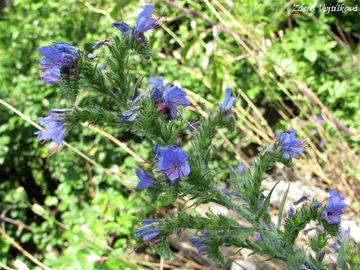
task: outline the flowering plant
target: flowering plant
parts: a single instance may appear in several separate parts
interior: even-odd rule
[[[288,166],[304,152],[304,141],[299,140],[294,129],[280,133],[273,145],[263,150],[256,161],[248,169],[242,164],[235,170],[230,170],[230,177],[226,180],[234,191],[223,190],[218,187],[215,172],[211,169],[212,153],[212,141],[218,128],[233,128],[234,115],[232,108],[236,100],[230,89],[226,89],[225,98],[216,111],[209,112],[208,118],[203,118],[195,123],[189,123],[184,117],[183,110],[192,106],[185,91],[178,86],[170,84],[166,86],[161,77],[150,77],[144,92],[139,89],[143,78],[138,78],[129,67],[129,61],[133,55],[138,55],[147,60],[151,57],[151,50],[144,33],[159,26],[162,20],[151,17],[155,7],[148,5],[139,15],[133,28],[124,22],[112,23],[121,32],[113,38],[97,42],[93,46],[94,52],[101,47],[107,47],[109,52],[106,56],[86,53],[67,43],[55,42],[51,45],[40,48],[39,52],[43,57],[40,63],[45,72],[40,75],[45,84],[60,84],[64,94],[74,100],[82,89],[87,89],[92,97],[72,108],[64,109],[52,109],[47,117],[38,120],[46,129],[36,133],[39,140],[51,140],[55,146],[54,152],[58,151],[63,143],[65,134],[83,121],[91,124],[121,126],[154,145],[153,161],[145,168],[136,168],[136,175],[139,180],[136,189],[147,189],[152,201],[160,200],[171,203],[180,198],[187,197],[194,207],[212,202],[223,206],[237,214],[241,223],[236,219],[210,212],[203,216],[180,209],[177,214],[159,219],[145,219],[135,234],[139,241],[150,242],[159,254],[168,259],[172,256],[169,246],[169,237],[180,233],[184,230],[196,230],[197,236],[189,240],[201,255],[207,256],[223,265],[225,259],[220,249],[223,246],[232,246],[241,249],[245,248],[286,262],[290,269],[323,269],[334,262],[324,259],[325,252],[331,238],[340,239],[341,249],[336,264],[341,267],[346,266],[345,255],[348,236],[340,231],[341,215],[346,207],[343,196],[333,189],[327,203],[320,203],[315,197],[311,200],[305,195],[292,205],[300,205],[296,210],[291,207],[283,220],[283,213],[287,197],[287,191],[284,195],[278,213],[278,223],[274,223],[268,210],[275,186],[267,193],[261,186],[265,173],[278,162]],[[307,250],[296,243],[298,236],[311,221],[315,224],[313,228],[316,232],[311,239]]]

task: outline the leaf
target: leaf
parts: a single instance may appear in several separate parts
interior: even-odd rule
[[[32,233],[24,233],[21,237],[21,242],[24,243],[29,241],[32,237]]]
[[[219,265],[224,265],[225,263],[225,259],[221,252],[220,251],[218,246],[213,244],[210,244],[206,246],[208,249],[207,254],[210,259],[216,263],[221,264]]]
[[[301,270],[301,267],[297,259],[297,256],[295,255],[290,255],[289,254],[287,263],[288,265],[288,269],[295,270]]]
[[[340,269],[346,270],[349,269],[347,264],[346,261],[346,253],[349,242],[349,238],[346,238],[342,243],[341,247],[340,248],[336,264],[339,270]]]
[[[304,57],[307,59],[311,62],[315,62],[315,61],[317,58],[317,52],[314,48],[310,47],[306,49],[305,48]]]
[[[327,43],[326,44],[325,46],[327,49],[331,49],[337,46],[337,42],[335,41],[331,41]]]
[[[164,238],[162,238],[160,242],[154,247],[157,253],[161,256],[167,261],[171,259],[172,255],[172,253],[169,247],[169,244],[165,236]]]
[[[280,227],[283,213],[283,211],[287,197],[289,191],[290,185],[291,184],[288,184],[288,188],[287,188],[286,192],[285,192],[280,205],[278,213],[278,225],[276,226]]]
[[[271,196],[275,188],[280,181],[278,181],[273,187],[265,200],[262,208],[257,217],[257,221],[258,220],[263,216],[267,209],[270,203]]]

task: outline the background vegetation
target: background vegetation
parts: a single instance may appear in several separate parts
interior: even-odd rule
[[[168,81],[178,81],[187,92],[201,115],[214,108],[222,97],[225,87],[231,87],[239,97],[236,107],[237,131],[230,134],[219,133],[216,142],[218,158],[234,165],[239,161],[248,162],[258,153],[259,148],[274,141],[277,131],[291,124],[308,142],[307,155],[282,177],[288,180],[301,180],[304,185],[325,189],[337,187],[352,200],[349,216],[354,216],[359,210],[359,181],[360,83],[358,78],[360,50],[360,28],[359,11],[349,13],[291,12],[294,1],[226,1],[208,0],[154,1],[157,16],[168,16],[165,25],[148,36],[153,49],[153,59],[137,69],[144,77],[161,75]],[[141,266],[157,268],[159,259],[154,255],[148,258],[143,247],[133,254],[132,249],[136,242],[131,233],[142,218],[171,210],[162,207],[158,213],[153,213],[153,206],[145,204],[141,194],[122,184],[132,187],[136,184],[134,168],[139,161],[146,160],[150,147],[122,130],[105,129],[105,134],[87,127],[80,127],[65,138],[72,144],[50,158],[48,149],[40,144],[33,134],[36,128],[1,103],[0,108],[0,248],[0,268],[6,265],[20,269],[40,269],[38,259],[52,269],[122,269],[126,266],[136,269]],[[115,34],[110,22],[122,20],[133,23],[138,12],[144,4],[137,1],[84,1],[80,0],[52,1],[0,1],[0,98],[13,106],[35,122],[53,107],[67,107],[57,86],[46,86],[40,81],[37,48],[57,40],[66,41],[80,48],[89,49],[94,41],[98,41]],[[339,1],[325,3],[355,6],[357,1]],[[295,3],[309,5],[312,1],[301,0]],[[315,120],[320,114],[325,120],[321,123]],[[186,259],[179,259],[178,266],[187,263]],[[215,164],[215,169],[227,169]],[[26,249],[32,257],[24,255]]]

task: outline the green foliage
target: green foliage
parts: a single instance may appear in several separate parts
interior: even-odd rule
[[[155,104],[149,100],[145,100],[140,103],[141,108],[137,117],[137,121],[131,126],[131,130],[138,136],[145,137],[154,142],[162,146],[175,144],[179,134],[182,125],[177,122],[179,121],[171,121],[165,122],[160,114],[157,112]]]

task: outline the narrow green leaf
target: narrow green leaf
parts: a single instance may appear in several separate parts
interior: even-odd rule
[[[280,227],[283,213],[284,208],[286,201],[290,186],[290,184],[288,184],[288,188],[287,188],[286,192],[285,192],[280,205],[278,213],[278,225],[276,226]]]
[[[342,244],[340,248],[336,264],[339,269],[341,269],[345,270],[349,269],[347,264],[346,261],[346,253],[349,242],[349,238],[345,238],[347,239],[343,240]]]
[[[166,238],[162,239],[161,239],[160,243],[158,243],[155,247],[156,252],[166,260],[166,261],[171,259],[172,255],[172,253],[169,247],[169,243],[167,242]]]
[[[292,255],[288,256],[288,262],[287,260],[288,268],[288,269],[295,270],[301,270],[301,267],[297,259],[297,256],[295,255]]]
[[[261,218],[259,217],[262,217],[266,211],[270,203],[271,196],[275,188],[280,181],[278,181],[273,187],[265,200],[262,208],[257,217],[257,220]]]

